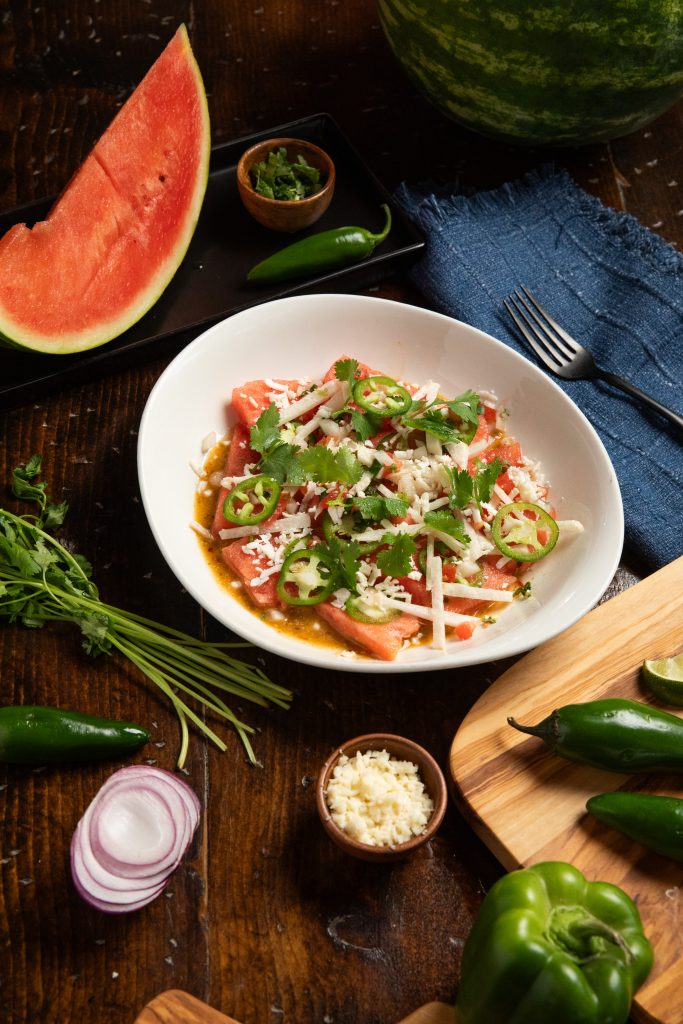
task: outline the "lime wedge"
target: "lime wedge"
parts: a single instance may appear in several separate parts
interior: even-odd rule
[[[652,693],[661,699],[677,706],[683,706],[683,651],[675,656],[654,660],[647,660],[643,663],[642,672],[644,680]]]

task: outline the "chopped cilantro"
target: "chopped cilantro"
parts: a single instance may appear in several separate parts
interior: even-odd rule
[[[261,454],[265,453],[280,440],[279,427],[280,416],[277,407],[271,402],[258,418],[250,431],[250,446],[256,451]]]
[[[408,502],[402,498],[396,497],[389,498],[379,495],[372,495],[355,499],[354,505],[364,520],[379,520],[387,518],[402,517],[406,515],[408,508]]]
[[[359,569],[359,564],[361,549],[360,545],[357,541],[345,542],[335,535],[325,542],[316,545],[315,550],[319,552],[334,574],[334,590],[345,587],[353,592],[357,592],[357,573]]]
[[[517,588],[513,593],[513,597],[521,599],[527,599],[532,596],[532,586],[531,581],[526,581],[523,585]]]
[[[450,479],[449,500],[450,506],[456,508],[464,508],[473,501],[479,505],[490,500],[492,489],[498,478],[504,469],[503,463],[497,458],[487,465],[481,462],[475,463],[476,471],[472,476],[465,470],[452,469],[448,471]]]
[[[360,463],[346,447],[342,447],[335,454],[325,445],[315,445],[301,451],[292,458],[288,466],[287,479],[289,483],[302,485],[310,481],[325,483],[337,482],[352,485],[358,482],[364,471]]]
[[[267,159],[256,164],[250,171],[250,177],[255,192],[267,198],[287,201],[303,199],[320,191],[321,187],[319,169],[310,165],[301,154],[297,155],[296,161],[290,162],[287,156],[287,150],[283,145],[268,152]]]
[[[478,394],[471,390],[469,390],[447,403],[449,409],[453,412],[455,416],[464,421],[478,425],[479,419],[479,414],[482,408],[480,399]]]
[[[347,382],[350,385],[355,381],[358,370],[358,361],[355,359],[344,359],[336,362],[334,367],[335,371],[335,375],[338,380]]]
[[[387,576],[398,578],[405,576],[414,569],[412,558],[417,549],[417,545],[411,536],[405,533],[399,534],[386,533],[381,541],[390,546],[379,552],[377,558],[377,567]]]
[[[437,410],[427,410],[421,416],[406,416],[402,417],[402,423],[415,429],[422,430],[436,437],[443,443],[458,442],[462,439],[462,433]]]
[[[290,472],[290,467],[298,449],[297,447],[283,442],[277,444],[273,447],[264,455],[259,464],[259,472],[271,477],[281,484],[287,480]]]
[[[351,424],[360,441],[364,442],[370,438],[378,434],[381,428],[382,418],[370,412],[364,412],[354,409],[351,412]]]
[[[425,525],[453,537],[455,539],[464,544],[470,544],[470,538],[465,529],[462,522],[458,519],[450,512],[445,509],[440,509],[428,512],[424,516]]]

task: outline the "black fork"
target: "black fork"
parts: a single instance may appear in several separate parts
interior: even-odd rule
[[[504,300],[504,305],[519,331],[545,365],[556,375],[566,379],[601,379],[622,390],[652,408],[679,428],[683,428],[683,417],[668,408],[627,381],[597,366],[592,355],[558,324],[525,287],[521,286]]]

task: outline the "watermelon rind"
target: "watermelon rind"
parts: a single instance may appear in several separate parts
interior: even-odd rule
[[[193,238],[206,193],[211,152],[209,109],[202,76],[183,24],[54,203],[47,217],[31,227],[15,224],[0,241],[0,342],[10,347],[54,354],[70,354],[94,348],[120,336],[153,306],[171,282]],[[171,124],[182,104],[181,123],[190,126],[175,150],[165,137],[158,154],[143,114]],[[181,95],[164,95],[164,85],[169,77],[182,86]],[[158,162],[152,168],[147,162],[153,152]],[[42,237],[48,240],[44,253],[39,247]],[[146,102],[145,110],[137,111],[142,96]],[[97,295],[96,301],[88,302],[88,293]],[[121,212],[128,218],[119,226]]]
[[[443,114],[482,134],[514,144],[571,146],[606,141],[631,133],[661,115],[683,94],[683,0],[552,0],[474,3],[470,0],[377,0],[380,21],[392,49],[412,81]]]

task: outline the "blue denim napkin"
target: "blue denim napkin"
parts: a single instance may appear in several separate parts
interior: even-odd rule
[[[575,185],[567,173],[541,171],[494,191],[466,196],[456,190],[400,185],[396,198],[427,235],[426,253],[411,273],[416,284],[433,307],[473,325],[507,343],[536,363],[537,358],[516,334],[501,306],[504,296],[523,283],[564,328],[591,351],[599,365],[627,379],[678,413],[683,413],[683,255],[638,223],[632,216],[610,210]],[[627,549],[643,565],[654,570],[683,554],[683,433],[628,397],[603,382],[567,381],[554,378],[593,423],[615,467],[624,503]]]

